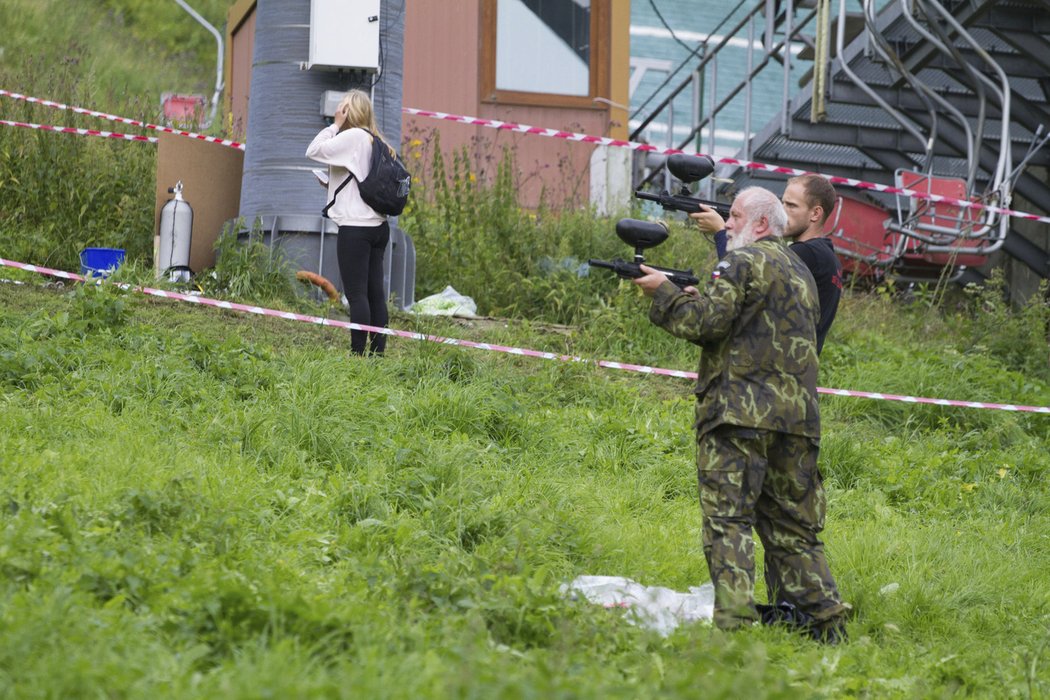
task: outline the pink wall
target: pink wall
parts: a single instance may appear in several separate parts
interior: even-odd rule
[[[481,0],[411,0],[406,7],[403,104],[407,107],[605,136],[609,130],[609,114],[604,108],[592,109],[507,105],[484,103],[480,100],[481,32]],[[427,158],[433,146],[433,131],[440,131],[440,143],[445,156],[465,145],[469,147],[476,163],[476,176],[483,180],[494,176],[503,148],[508,147],[515,153],[522,203],[529,207],[537,205],[542,185],[546,184],[549,203],[560,208],[564,204],[585,205],[589,197],[589,160],[594,146],[562,140],[406,115],[403,119],[402,137],[408,142],[415,140],[423,143],[406,147],[405,152],[411,158],[413,147]]]
[[[482,58],[482,3],[495,0],[406,0],[403,81],[403,106],[413,108],[590,134],[623,138],[625,115],[620,115],[621,133],[611,134],[612,123],[609,109],[599,104],[592,108],[508,105],[482,101],[480,93]],[[591,145],[407,115],[403,117],[404,156],[428,162],[435,144],[434,133],[440,131],[440,145],[448,161],[455,150],[468,146],[474,165],[471,172],[483,182],[494,176],[505,146],[514,152],[521,202],[529,207],[538,205],[541,190],[546,187],[548,204],[555,207],[586,205],[589,197]],[[246,130],[255,19],[255,0],[238,0],[227,17],[232,36],[227,48],[227,92],[235,137]],[[622,9],[612,32],[624,35],[623,46],[614,48],[613,62],[624,66],[612,66],[612,96],[618,101],[626,101],[616,90],[626,91],[626,14]]]

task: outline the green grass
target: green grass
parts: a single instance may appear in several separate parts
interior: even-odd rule
[[[0,87],[18,93],[152,123],[160,123],[162,92],[196,92],[211,97],[215,78],[215,39],[172,0],[94,0],[85,3],[62,0],[0,0]],[[78,251],[86,247],[125,248],[129,259],[144,265],[152,261],[156,146],[146,143],[55,133],[0,125],[0,233],[6,258],[73,270],[79,267]],[[153,135],[138,128],[0,96],[0,119],[13,121]],[[221,30],[229,3],[225,0],[195,0],[191,5]]]
[[[495,697],[941,697],[1042,697],[1050,687],[1050,658],[1048,424],[1047,417],[825,397],[822,462],[829,489],[828,551],[843,592],[856,609],[849,645],[828,649],[770,628],[727,635],[701,624],[682,627],[667,639],[626,623],[619,613],[562,597],[558,587],[580,574],[612,574],[683,591],[708,579],[699,543],[689,383],[399,339],[381,361],[350,357],[344,332],[124,295],[107,286],[61,290],[0,284],[0,563],[0,694],[15,697]],[[897,311],[889,299],[849,297],[830,341],[821,384],[1047,405],[1050,391],[1042,379],[1016,384],[988,374],[989,357],[953,351],[961,318]],[[659,335],[635,345],[592,325],[568,334],[543,334],[535,323],[509,323],[491,330],[399,315],[395,327],[689,369],[696,361],[687,345]],[[629,288],[619,312],[619,329],[644,319],[644,303]],[[857,346],[900,351],[863,356]]]
[[[620,613],[563,597],[559,587],[581,574],[619,575],[683,591],[708,579],[700,544],[689,382],[394,338],[382,360],[352,357],[344,331],[123,294],[111,285],[79,287],[4,268],[0,276],[28,283],[0,285],[0,697],[478,697],[1045,697],[1050,689],[1050,456],[1050,417],[1038,415],[823,396],[822,469],[829,495],[827,546],[834,574],[855,610],[849,645],[826,649],[781,630],[759,629],[728,635],[697,623],[664,638],[628,623]],[[435,137],[415,133],[405,146],[419,192],[401,220],[418,247],[417,297],[454,285],[499,320],[467,323],[395,313],[391,325],[405,330],[654,366],[694,369],[697,350],[649,325],[638,289],[601,272],[577,276],[580,260],[628,254],[607,221],[548,202],[534,213],[518,208],[513,152],[499,161],[442,151]],[[847,295],[822,357],[822,386],[977,401],[1050,406],[1046,295],[1015,311],[1003,303],[1001,278],[983,288],[944,295],[919,290],[908,305],[889,287]],[[0,86],[133,117],[154,119],[162,90],[209,90],[211,39],[171,2],[159,0],[0,0]],[[154,194],[152,146],[0,127],[0,257],[71,269],[84,245],[124,247],[130,256],[118,279],[161,287],[148,271]],[[196,280],[207,294],[323,315],[339,312],[310,301],[265,250],[224,241],[215,273]],[[713,258],[709,243],[678,226],[652,261],[704,271]],[[2,118],[97,127],[95,120],[0,99]],[[191,3],[218,25],[226,1]]]

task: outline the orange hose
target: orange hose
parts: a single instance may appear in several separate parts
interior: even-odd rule
[[[324,277],[318,274],[304,270],[301,270],[296,273],[296,279],[302,281],[308,282],[318,287],[325,292],[330,301],[338,303],[340,300],[340,295],[332,283]]]

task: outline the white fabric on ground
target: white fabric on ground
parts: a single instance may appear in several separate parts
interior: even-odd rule
[[[579,576],[570,583],[561,585],[562,594],[574,596],[581,595],[589,601],[610,608],[623,608],[628,610],[627,620],[667,636],[681,623],[711,620],[713,616],[714,593],[712,584],[708,582],[698,587],[690,587],[688,593],[682,593],[663,587],[645,586],[627,578],[611,576]]]

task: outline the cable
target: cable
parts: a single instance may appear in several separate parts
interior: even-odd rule
[[[660,21],[669,32],[675,41],[688,51],[692,52],[696,49],[691,49],[688,45],[678,38],[673,29],[664,18],[657,6],[655,0],[650,0],[650,5]]]
[[[382,80],[383,74],[382,68],[385,63],[385,53],[383,43],[383,34],[388,31],[400,21],[405,9],[405,0],[402,1],[396,15],[388,22],[385,28],[381,27],[379,35],[379,64],[375,79],[371,83],[371,87],[374,88]]]
[[[649,104],[692,58],[696,57],[701,50],[705,48],[707,41],[698,43],[696,48],[690,50],[690,53],[682,61],[649,96],[630,116],[632,119],[637,117],[645,108]],[[716,34],[723,26],[743,5],[746,0],[739,0],[738,5],[722,19],[722,20],[712,31],[708,33],[708,37]],[[681,44],[683,43],[677,38],[664,21],[657,9],[657,15],[671,33],[673,38]],[[656,10],[655,3],[652,8]],[[652,4],[656,0],[650,0]]]

